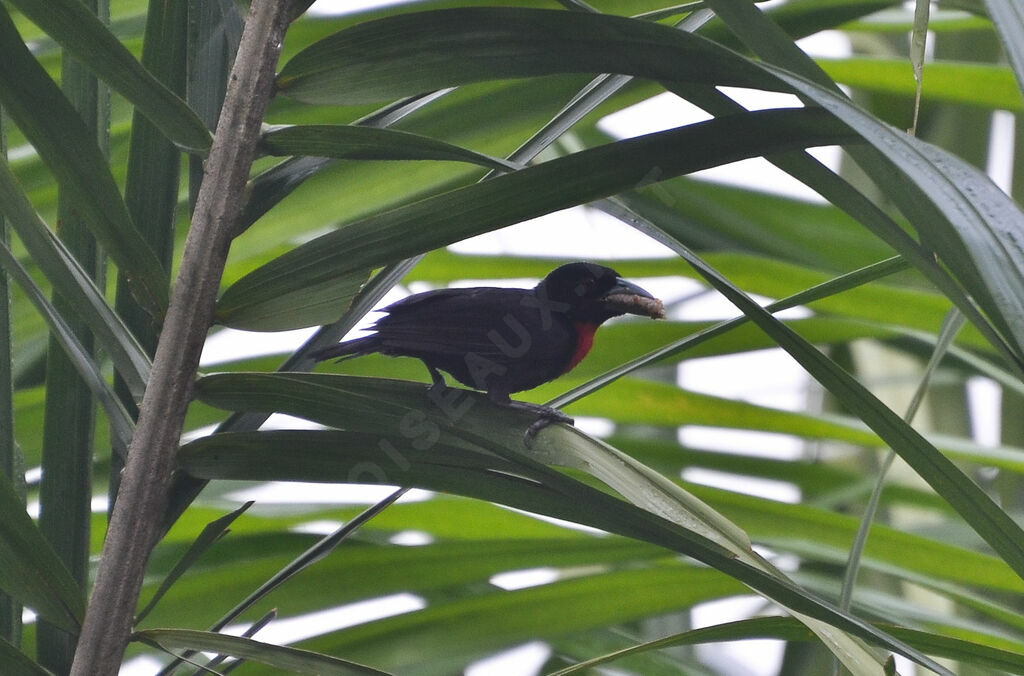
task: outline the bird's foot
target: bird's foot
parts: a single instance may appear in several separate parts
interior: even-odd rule
[[[430,396],[435,397],[443,396],[449,388],[443,380],[439,382],[434,382],[429,386],[427,391]]]
[[[564,423],[570,425],[574,425],[574,419],[567,415],[558,411],[551,409],[554,415],[543,415],[531,424],[524,433],[523,440],[524,444],[527,448],[531,448],[535,437],[541,430],[550,424],[555,423]]]
[[[428,369],[431,377],[432,383],[428,390],[431,395],[442,395],[449,389],[443,375],[435,368],[427,364]]]
[[[502,405],[536,415],[537,419],[528,427],[523,436],[523,441],[527,448],[531,447],[535,437],[542,429],[553,423],[562,423],[574,425],[574,419],[558,409],[533,403],[510,400]]]

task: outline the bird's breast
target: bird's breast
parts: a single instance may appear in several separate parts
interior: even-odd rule
[[[576,344],[570,360],[563,373],[567,373],[576,367],[585,357],[589,352],[593,345],[595,333],[599,326],[599,324],[583,322],[574,322],[573,326],[576,336]]]

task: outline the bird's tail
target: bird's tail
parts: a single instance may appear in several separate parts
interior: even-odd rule
[[[317,361],[322,361],[333,358],[339,358],[339,361],[346,358],[360,356],[371,353],[377,350],[379,346],[376,334],[340,343],[320,350],[310,355]]]

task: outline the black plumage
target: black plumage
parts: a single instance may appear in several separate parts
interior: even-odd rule
[[[533,388],[552,380],[573,368],[591,347],[595,330],[607,319],[630,312],[656,317],[662,316],[660,302],[639,287],[623,280],[615,270],[594,263],[576,262],[555,269],[533,289],[513,289],[488,287],[444,289],[415,294],[383,308],[384,316],[375,322],[372,335],[337,344],[314,355],[318,360],[352,357],[373,353],[420,358],[427,366],[436,387],[446,387],[440,371],[445,371],[462,384],[485,392],[496,403],[509,404],[509,394]],[[558,412],[556,419],[566,418]]]

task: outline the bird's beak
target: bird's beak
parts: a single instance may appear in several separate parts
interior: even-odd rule
[[[626,280],[619,278],[614,287],[607,292],[604,297],[605,303],[612,308],[621,312],[651,317],[657,320],[665,317],[663,302],[653,296],[643,288]]]

